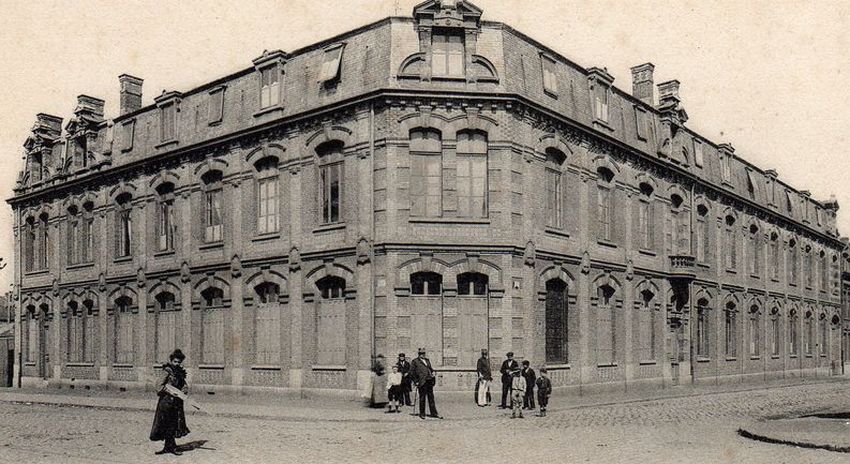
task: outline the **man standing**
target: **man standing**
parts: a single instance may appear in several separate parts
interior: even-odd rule
[[[535,408],[534,395],[534,387],[536,383],[536,373],[530,366],[530,362],[527,360],[523,360],[522,365],[522,370],[521,375],[525,378],[526,386],[525,395],[523,401],[523,409],[534,410]]]
[[[502,396],[500,408],[505,409],[509,407],[507,403],[509,399],[511,390],[512,380],[512,373],[519,370],[519,364],[513,359],[514,353],[509,351],[506,355],[507,359],[502,364],[500,369],[502,386]]]
[[[477,362],[477,366],[478,382],[476,388],[476,403],[480,406],[486,406],[490,404],[490,384],[492,381],[492,376],[490,363],[488,357],[488,349],[481,349],[481,356]]]
[[[433,389],[436,382],[436,377],[430,361],[426,356],[426,352],[424,348],[418,348],[418,357],[411,362],[410,367],[410,376],[412,381],[416,386],[418,390],[419,400],[419,415],[421,419],[425,419],[425,407],[426,397],[429,404],[430,417],[442,419],[436,409]]]
[[[410,398],[411,386],[410,370],[411,366],[409,361],[407,361],[405,353],[399,353],[397,363],[398,371],[402,376],[401,388],[403,396],[403,403],[407,406],[413,406]]]

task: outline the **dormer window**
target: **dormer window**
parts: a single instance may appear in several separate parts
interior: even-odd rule
[[[647,140],[648,126],[649,117],[645,108],[635,105],[635,119],[636,135],[639,140]]]
[[[432,37],[432,74],[436,77],[464,77],[464,38],[462,33],[444,30],[435,30]]]
[[[608,122],[609,112],[609,96],[608,89],[602,86],[598,86],[595,90],[594,95],[594,115],[599,121]]]
[[[696,166],[700,168],[704,166],[703,145],[701,141],[694,139],[694,162]]]
[[[224,102],[225,86],[222,85],[213,89],[209,93],[209,103],[208,124],[213,125],[221,122],[223,119]]]
[[[545,92],[554,96],[557,96],[558,90],[558,85],[556,73],[556,63],[554,59],[546,55],[541,55],[543,82],[543,87]]]
[[[135,118],[127,121],[123,121],[121,124],[121,142],[120,146],[121,151],[128,151],[132,150],[134,141],[135,123]]]
[[[614,78],[604,69],[593,67],[588,70],[588,75],[591,97],[591,103],[595,121],[604,127],[608,127],[607,124],[609,120],[609,104],[611,89]]]
[[[756,184],[753,177],[753,173],[750,169],[746,170],[747,184],[747,189],[748,195],[751,200],[755,200],[756,190]]]
[[[280,101],[280,74],[277,65],[273,65],[260,70],[261,76],[261,85],[260,96],[261,108],[267,108],[273,106],[278,105]]]
[[[176,138],[176,104],[173,101],[160,107],[161,142],[165,142],[173,140]]]
[[[338,44],[325,49],[324,53],[323,62],[319,78],[319,82],[324,83],[328,83],[336,81],[340,78],[341,59],[345,44]]]

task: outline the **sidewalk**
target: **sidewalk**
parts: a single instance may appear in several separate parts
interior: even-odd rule
[[[332,399],[301,399],[252,393],[245,395],[197,395],[194,399],[207,411],[217,416],[292,421],[367,422],[377,422],[409,420],[415,409],[408,407],[402,408],[403,414],[384,414],[383,410],[368,408],[363,401]],[[565,396],[554,393],[549,409],[553,414],[558,411],[695,396],[775,389],[804,385],[846,382],[846,377],[829,377],[831,378],[773,382],[761,384],[746,384],[700,387],[676,387],[662,390],[591,395],[585,396]],[[156,396],[151,392],[136,392],[40,389],[0,389],[0,402],[84,407],[124,411],[153,411],[156,406]],[[478,407],[473,403],[472,394],[446,394],[436,393],[437,407],[448,420],[470,420],[491,419],[504,412],[494,406]],[[498,404],[501,392],[493,392],[494,403]],[[198,412],[187,406],[187,414],[206,414]]]

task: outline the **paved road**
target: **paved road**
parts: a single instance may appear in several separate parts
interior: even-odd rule
[[[326,419],[319,410],[313,418],[294,420],[228,418],[191,415],[188,419],[192,434],[182,442],[204,440],[204,445],[179,457],[153,455],[161,444],[147,441],[152,415],[142,411],[118,411],[78,407],[0,403],[0,463],[149,463],[172,462],[200,463],[355,462],[395,463],[404,462],[509,462],[594,463],[847,463],[850,455],[820,450],[811,450],[749,441],[735,434],[738,427],[772,415],[790,415],[828,409],[850,409],[850,384],[829,383],[643,402],[567,409],[555,398],[548,418],[509,419],[509,414],[492,408],[480,409],[476,416],[458,420],[422,420],[408,414],[385,415],[376,410],[373,422],[351,422]],[[444,405],[443,412],[451,417],[451,405]]]

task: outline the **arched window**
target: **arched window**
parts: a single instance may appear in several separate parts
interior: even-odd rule
[[[559,228],[563,228],[563,204],[562,171],[566,157],[564,153],[554,148],[546,148],[546,154],[545,176],[546,178],[546,213],[547,227]]]
[[[725,318],[725,352],[727,357],[737,357],[737,322],[736,317],[737,311],[735,303],[730,301],[726,305],[724,314]]]
[[[255,365],[280,365],[281,353],[281,308],[279,302],[280,286],[272,282],[264,282],[254,288],[256,295],[256,308],[254,320],[255,346]]]
[[[760,272],[760,264],[762,259],[760,234],[758,226],[756,224],[752,224],[749,229],[750,235],[749,239],[751,252],[749,262],[749,270],[751,275],[758,276]]]
[[[80,261],[87,263],[93,261],[94,237],[94,230],[93,228],[94,216],[93,212],[94,206],[92,202],[88,201],[83,204],[81,223],[80,250]]]
[[[115,217],[115,257],[119,258],[124,257],[128,257],[132,255],[132,249],[133,231],[132,222],[131,195],[125,192],[121,194],[116,198]]]
[[[280,227],[279,194],[279,189],[278,158],[269,156],[257,161],[255,165],[257,180],[257,233],[261,235],[266,234],[270,234],[278,232]]]
[[[39,322],[38,320],[35,306],[31,305],[26,308],[26,352],[26,361],[31,362],[37,362],[39,350],[38,339],[38,328]]]
[[[770,317],[771,329],[771,356],[777,356],[781,353],[782,335],[780,320],[780,312],[778,308],[774,307],[771,311]]]
[[[89,320],[93,304],[90,300],[86,300],[82,305],[75,301],[69,301],[67,311],[67,347],[68,361],[74,363],[87,363],[92,361],[92,341],[94,323]]]
[[[825,314],[821,313],[819,317],[819,329],[820,333],[819,340],[819,355],[823,357],[828,355],[828,350],[829,341],[828,332],[828,321]]]
[[[597,184],[597,209],[598,231],[598,238],[604,240],[611,240],[613,233],[613,226],[612,221],[614,188],[613,183],[614,173],[609,169],[605,167],[599,167],[597,170],[598,177]]]
[[[442,141],[440,132],[432,129],[415,129],[410,132],[410,160],[411,164],[410,185],[411,216],[422,217],[440,217],[442,213]]]
[[[177,307],[174,294],[167,292],[161,292],[155,296],[155,337],[154,341],[156,362],[167,362],[170,354],[174,349],[178,348],[177,343],[177,329],[176,325],[178,321]]]
[[[214,287],[210,287],[201,292],[201,363],[205,364],[220,365],[224,365],[224,294],[221,289]]]
[[[72,205],[68,208],[67,215],[67,239],[65,243],[67,254],[67,265],[73,265],[81,263],[81,240],[82,236],[79,211],[76,205]]]
[[[156,190],[157,194],[156,207],[157,222],[156,223],[157,251],[169,251],[174,249],[174,238],[176,234],[176,225],[174,217],[174,203],[175,199],[174,190],[174,183],[166,182],[157,186]]]
[[[49,232],[48,217],[46,213],[39,216],[39,223],[36,248],[38,251],[38,269],[44,270],[49,268],[49,257],[51,253],[50,248]]]
[[[813,284],[813,276],[814,272],[812,254],[812,249],[810,245],[806,245],[803,256],[804,260],[804,279],[806,288],[811,288]]]
[[[788,243],[789,263],[789,285],[798,285],[798,252],[796,239],[791,238]]]
[[[333,276],[328,276],[319,280],[316,284],[320,291],[323,299],[343,299],[346,286],[345,280],[339,277]]]
[[[596,296],[597,310],[597,363],[600,365],[610,365],[616,363],[616,323],[615,302],[614,297],[615,293],[615,289],[606,284],[598,287]]]
[[[810,310],[805,313],[804,324],[804,330],[803,351],[806,356],[811,356],[813,353],[813,345],[815,337],[814,320],[813,314]]]
[[[829,284],[829,274],[827,268],[827,258],[825,253],[822,249],[819,254],[820,274],[821,280],[821,284],[820,291],[825,292],[827,291]]]
[[[667,226],[669,241],[672,253],[679,254],[690,254],[690,244],[688,215],[684,209],[684,199],[679,195],[675,193],[671,195],[671,204],[670,213]]]
[[[346,283],[344,279],[336,276],[326,276],[315,283],[321,294],[317,309],[317,331],[316,338],[317,348],[316,353],[318,365],[329,366],[339,366],[345,364],[346,338],[346,307],[344,298]]]
[[[733,271],[737,266],[737,244],[735,218],[728,214],[725,219],[726,228],[725,229],[724,252],[726,256],[726,268]]]
[[[471,272],[468,272],[457,275],[458,295],[468,295],[483,296],[487,294],[488,276],[484,274]]]
[[[339,141],[331,141],[319,145],[316,150],[318,157],[319,181],[319,196],[318,200],[321,210],[321,224],[337,223],[343,221],[342,203],[342,195],[344,170],[343,143]]]
[[[697,301],[697,320],[696,341],[697,357],[706,358],[710,357],[710,316],[709,303],[707,299],[702,298]]]
[[[113,324],[113,360],[114,364],[131,365],[135,362],[135,315],[133,309],[133,302],[131,298],[127,296],[120,296],[114,301]]]
[[[442,288],[442,275],[432,272],[418,272],[410,275],[411,295],[437,295],[441,294]]]
[[[776,232],[772,232],[770,238],[770,269],[772,279],[776,280],[779,278],[780,258],[780,243],[778,234]]]
[[[797,356],[798,352],[799,341],[798,332],[798,326],[799,320],[797,312],[794,308],[789,311],[788,323],[789,343],[789,354],[793,356]]]
[[[706,263],[709,261],[711,255],[710,250],[710,234],[711,222],[708,216],[709,212],[708,208],[705,205],[701,204],[697,206],[697,224],[695,234],[696,232],[696,249],[697,259],[699,262]]]
[[[562,279],[552,279],[546,282],[545,325],[545,362],[552,364],[564,364],[569,362],[568,349],[569,325],[569,318],[567,292],[567,285]]]
[[[35,270],[35,267],[38,262],[36,256],[36,245],[37,241],[36,236],[36,227],[34,218],[30,217],[26,219],[23,229],[24,253],[24,271],[29,272]]]
[[[456,179],[457,183],[457,199],[458,205],[457,212],[459,218],[486,218],[488,214],[488,200],[487,196],[488,186],[488,141],[486,133],[479,131],[463,131],[457,133],[457,155],[456,159],[457,169]]]
[[[639,293],[638,332],[639,339],[637,342],[639,349],[639,361],[654,361],[656,358],[656,300],[655,295],[650,289],[645,289]]]
[[[654,247],[654,238],[652,233],[653,229],[653,187],[647,183],[641,183],[639,186],[641,192],[638,203],[638,228],[640,236],[640,248],[651,251]]]
[[[223,240],[222,194],[223,196],[222,182],[223,172],[216,170],[211,170],[203,175],[201,179],[203,192],[203,212],[204,242],[209,243],[219,242]]]
[[[749,329],[750,343],[750,356],[760,356],[761,352],[761,313],[760,308],[756,305],[751,305],[749,313],[749,321],[750,325]]]

